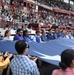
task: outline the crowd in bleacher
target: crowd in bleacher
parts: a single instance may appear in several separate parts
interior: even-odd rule
[[[0,40],[9,40],[14,41],[21,40],[25,40],[27,42],[35,42],[39,43],[46,42],[52,40],[64,38],[69,39],[74,39],[74,31],[67,29],[62,29],[58,28],[54,29],[52,28],[47,31],[43,30],[39,31],[40,30],[36,30],[35,34],[31,35],[29,35],[29,31],[28,30],[18,29],[17,30],[15,34],[13,35],[15,36],[11,36],[10,30],[6,30],[4,35],[2,38],[0,34]]]
[[[62,1],[56,0],[34,0],[37,1],[42,4],[49,6],[55,8],[53,7],[58,8],[68,10],[73,11],[74,8],[70,7],[72,6]]]
[[[25,36],[27,36],[29,35],[25,35],[24,30],[29,30],[29,28],[28,28],[29,26],[32,31],[32,26],[29,25],[33,24],[31,25],[36,24],[40,27],[39,28],[40,28],[38,32],[39,34],[37,35],[37,32],[38,31],[34,31],[34,35],[36,35],[35,37],[35,38],[30,37],[30,41],[34,41],[37,42],[36,39],[35,40],[36,37],[38,39],[36,36],[37,36],[39,37],[42,42],[43,38],[47,39],[46,41],[55,39],[60,38],[66,38],[64,37],[68,38],[72,38],[73,40],[74,35],[73,30],[69,29],[68,31],[68,29],[62,30],[64,29],[59,29],[59,27],[63,26],[70,26],[70,27],[74,25],[74,17],[70,15],[61,14],[55,13],[51,11],[48,12],[44,10],[41,11],[41,13],[36,13],[31,10],[30,13],[24,13],[21,8],[19,9],[15,7],[12,9],[12,7],[9,7],[9,6],[6,2],[3,6],[0,17],[1,17],[1,27],[5,27],[6,33],[5,31],[5,35],[2,36],[4,37],[0,39],[9,39],[9,37],[11,33],[10,31],[13,30],[17,31],[16,35],[18,32],[19,28],[22,29],[22,33],[24,34],[20,35],[23,37],[19,39],[21,39]],[[43,32],[41,27],[44,26],[45,25],[47,25],[51,27],[46,30],[44,31]],[[53,33],[52,31],[52,27],[54,26],[58,26],[58,28],[57,28],[54,29],[53,27],[54,31]],[[15,37],[14,35],[14,38],[12,38],[13,41]],[[26,39],[28,37],[24,38]],[[20,37],[19,35],[18,37]],[[68,36],[69,35],[71,36]]]
[[[54,25],[58,26],[61,25],[68,26],[72,26],[74,23],[73,19],[74,21],[74,17],[70,15],[61,14],[55,13],[50,11],[48,12],[44,10],[41,11],[41,13],[36,13],[32,11],[34,10],[30,10],[30,12],[29,13],[25,13],[24,14],[23,9],[14,7],[15,8],[9,7],[9,5],[8,4],[4,4],[3,7],[3,8],[0,15],[1,20],[1,24],[4,24],[2,26],[6,25],[5,26],[7,25],[14,26],[14,29],[17,29],[17,25],[20,26],[21,24],[21,27],[25,27],[26,24],[28,24],[28,25],[36,22],[40,25],[38,26],[49,25]]]

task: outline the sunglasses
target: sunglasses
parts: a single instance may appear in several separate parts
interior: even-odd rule
[[[26,48],[30,48],[29,44]]]

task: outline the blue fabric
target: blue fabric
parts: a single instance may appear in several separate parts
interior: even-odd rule
[[[39,57],[40,59],[46,62],[57,65],[59,62],[58,60],[54,59],[52,60],[48,58],[54,57],[52,56],[60,55],[63,50],[68,49],[73,49],[74,47],[74,40],[72,39],[55,39],[57,40],[52,40],[48,42],[44,43],[38,43],[32,42],[28,43],[30,47],[28,51],[28,54]],[[4,52],[8,51],[12,53],[17,54],[17,53],[14,46],[15,45],[15,41],[1,41],[0,44],[0,51]],[[50,56],[51,56],[51,57],[50,57]]]

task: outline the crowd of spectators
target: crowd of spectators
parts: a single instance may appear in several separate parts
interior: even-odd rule
[[[11,32],[9,32],[10,30],[16,30],[17,32],[16,34],[19,34],[15,36],[14,39],[11,40],[20,40],[20,39],[23,39],[24,36],[24,39],[26,40],[26,37],[25,36],[28,36],[28,32],[27,31],[23,31],[23,30],[30,30],[27,28],[30,27],[32,31],[32,26],[29,26],[35,24],[35,25],[38,25],[41,28],[39,30],[40,32],[37,33],[37,30],[35,34],[35,31],[34,31],[34,36],[36,34],[36,36],[35,36],[36,38],[34,38],[32,37],[32,38],[30,38],[31,40],[30,41],[33,41],[36,42],[37,41],[37,42],[40,42],[40,40],[42,41],[43,39],[45,40],[47,38],[47,40],[53,40],[53,39],[56,39],[56,37],[58,37],[58,38],[62,36],[64,39],[65,35],[68,35],[68,34],[73,34],[73,31],[72,30],[70,30],[70,33],[68,33],[68,30],[66,29],[66,31],[63,31],[63,29],[60,29],[60,31],[56,32],[56,30],[54,29],[54,33],[52,33],[52,29],[51,28],[48,28],[48,30],[47,30],[46,38],[43,35],[44,35],[43,32],[42,33],[40,33],[42,29],[41,30],[42,26],[44,26],[44,25],[48,25],[48,26],[53,27],[53,26],[58,26],[58,30],[59,30],[59,26],[73,26],[74,25],[74,17],[70,15],[66,15],[66,14],[59,14],[59,13],[54,13],[54,12],[50,11],[47,12],[47,11],[44,10],[41,11],[41,13],[35,13],[35,12],[33,12],[33,10],[30,10],[29,13],[26,13],[22,11],[23,9],[20,8],[17,8],[17,7],[9,7],[9,4],[5,3],[3,4],[3,6],[0,17],[1,17],[1,26],[2,26],[2,24],[4,24],[5,21],[5,30],[6,30],[5,35],[3,36],[4,38],[1,38],[1,41],[3,39],[6,40],[9,39],[9,37]],[[20,29],[23,29],[21,30],[22,31],[21,34],[19,32],[18,30],[19,30],[19,27]],[[18,35],[23,36],[21,38],[20,37],[18,38]],[[36,36],[39,36],[40,40],[38,40],[38,38]],[[54,33],[57,33],[57,36],[55,37],[55,34]],[[42,37],[41,37],[41,34],[42,34]],[[45,34],[46,32],[44,32]],[[26,35],[25,33],[27,33]],[[18,39],[16,39],[17,37]],[[29,39],[27,41],[29,41]],[[12,9],[12,8],[14,8]],[[23,32],[25,32],[23,33]],[[64,34],[62,35],[62,34]],[[4,26],[4,25],[3,25]],[[46,31],[46,30],[45,31]],[[31,31],[30,31],[31,32]],[[71,32],[72,31],[72,32]],[[38,34],[38,35],[37,35]],[[50,34],[50,35],[49,35]],[[74,36],[74,35],[73,35]],[[43,38],[42,37],[43,37]],[[41,39],[42,38],[42,39]],[[45,38],[45,39],[44,38]],[[37,39],[37,40],[36,40]]]
[[[18,29],[17,30],[15,34],[13,35],[15,36],[11,36],[11,34],[9,30],[6,30],[4,35],[2,38],[0,34],[0,40],[9,40],[14,41],[21,40],[25,40],[27,42],[34,42],[41,43],[46,42],[52,40],[64,38],[67,39],[74,39],[74,31],[70,29],[66,28],[62,29],[64,28],[60,29],[62,28],[52,28],[50,29],[46,30],[48,31],[44,30],[40,30],[42,31],[37,30],[36,29],[35,34],[31,35],[29,35],[29,31],[28,30]]]
[[[21,27],[25,28],[27,25],[36,23],[37,22],[38,23],[40,27],[44,25],[56,25],[57,26],[62,25],[66,26],[73,25],[74,23],[73,19],[74,21],[74,17],[69,15],[60,14],[56,13],[50,11],[48,12],[44,10],[41,11],[41,13],[36,13],[31,10],[29,13],[25,13],[21,10],[24,10],[20,8],[20,9],[14,7],[13,10],[11,6],[10,8],[6,3],[3,7],[3,9],[2,9],[0,17],[1,17],[1,24],[4,24],[2,25],[1,26],[1,27],[5,25],[13,26],[15,30],[16,29],[17,31],[18,26]]]
[[[28,11],[30,12],[28,13],[23,12],[23,9],[9,6],[6,2],[4,5],[3,3],[3,8],[0,15],[1,20],[1,24],[4,24],[2,25],[1,26],[1,27],[5,25],[14,26],[14,30],[15,28],[17,31],[18,25],[20,27],[24,27],[25,29],[25,25],[28,26],[25,24],[29,24],[27,25],[32,24],[37,22],[38,23],[40,27],[44,25],[56,25],[57,26],[62,25],[66,26],[73,25],[74,23],[73,19],[74,21],[74,17],[70,15],[60,14],[50,11],[46,12],[48,11],[42,10],[41,13],[36,13],[32,10]]]
[[[15,75],[16,75],[16,72],[19,75],[21,75],[21,72],[23,75],[24,70],[22,68],[25,67],[30,70],[33,74],[33,75],[37,74],[35,75],[40,75],[39,71],[38,71],[36,63],[31,60],[26,56],[24,56],[24,58],[28,61],[24,61],[24,64],[25,63],[26,63],[24,66],[21,66],[23,64],[23,62],[22,62],[20,66],[20,62],[21,61],[23,61],[23,56],[24,53],[26,55],[28,46],[27,43],[30,42],[34,42],[41,43],[46,42],[52,40],[64,38],[69,39],[74,39],[74,31],[70,29],[66,28],[62,29],[64,28],[58,28],[61,26],[73,26],[74,24],[74,17],[70,15],[61,14],[52,12],[50,11],[48,12],[44,10],[43,9],[41,13],[36,13],[31,10],[30,9],[29,13],[25,13],[24,14],[23,9],[19,8],[19,9],[15,7],[8,7],[10,6],[6,3],[2,5],[4,6],[3,7],[1,11],[0,17],[1,23],[1,27],[5,27],[5,31],[4,35],[1,35],[0,33],[0,41],[7,40],[16,41],[20,41],[18,42],[17,42],[15,48],[16,46],[16,51],[17,51],[19,55],[20,53],[20,51],[22,55],[20,55],[13,59],[11,63],[11,69],[14,74]],[[30,30],[31,33],[32,31],[34,32],[34,35],[33,36],[29,35],[29,30],[28,28],[31,24],[35,24],[39,25],[40,29],[35,31],[33,31],[32,29],[32,27],[30,27],[31,29],[30,28],[31,32]],[[11,58],[12,55],[8,54],[10,56],[7,56],[8,61],[7,65],[3,66],[5,67],[0,68],[0,69],[4,69],[8,66],[10,61],[9,58]],[[47,29],[48,30],[42,29],[40,28],[44,25],[47,25],[51,27]],[[12,38],[11,36],[11,30],[15,30],[16,31],[14,35],[13,36]],[[56,2],[54,2],[55,4],[55,6],[54,6],[53,1],[51,5],[54,7],[55,7],[56,6],[57,7],[60,5],[56,5]],[[29,74],[31,72],[27,71],[26,72],[25,74]],[[27,66],[27,64],[30,64],[30,65]],[[21,47],[21,42],[22,44],[23,45],[23,46],[22,45]],[[28,63],[25,62],[30,61]],[[18,68],[19,66],[21,67],[19,68]],[[18,40],[23,40],[21,41]],[[25,40],[26,42],[23,41]],[[24,49],[23,48],[23,47],[24,45]],[[21,60],[19,60],[20,58]],[[19,61],[19,63],[17,62]],[[20,70],[22,69],[22,71]],[[19,73],[18,71],[19,69]],[[54,27],[55,26],[57,27]],[[1,59],[2,61],[2,58]],[[17,64],[18,63],[18,66]]]

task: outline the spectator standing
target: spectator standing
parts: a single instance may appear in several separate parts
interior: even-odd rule
[[[15,44],[15,48],[17,52],[19,55],[18,55],[14,58],[12,59],[10,67],[11,67],[12,75],[40,75],[40,73],[39,72],[36,64],[35,61],[34,61],[28,58],[30,57],[26,56],[26,54],[28,50],[29,46],[28,45],[24,40],[19,40],[21,41],[17,41]]]

